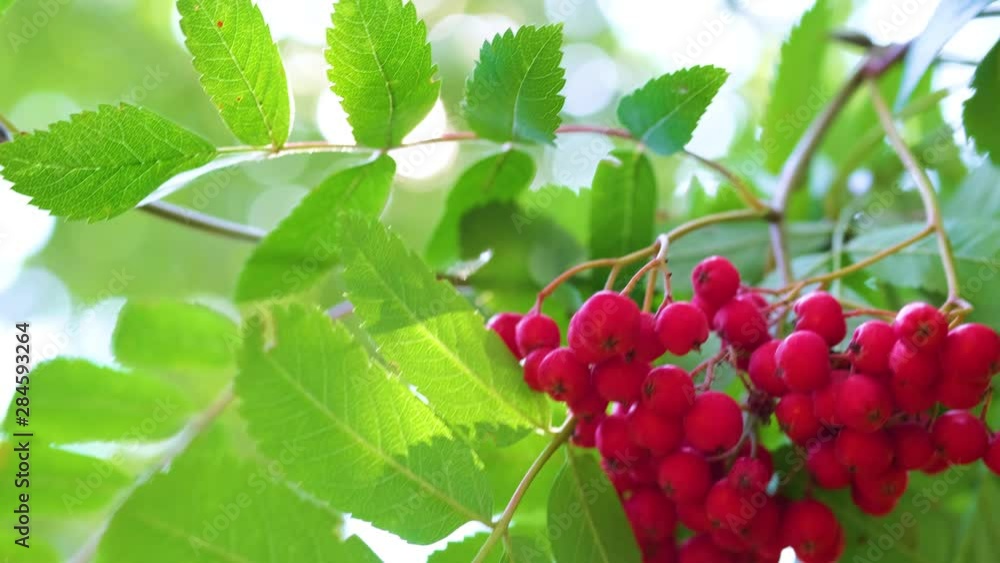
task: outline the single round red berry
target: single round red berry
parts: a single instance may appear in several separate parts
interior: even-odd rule
[[[640,315],[638,328],[635,340],[635,347],[632,355],[634,360],[641,362],[651,362],[665,354],[666,348],[661,341],[656,329],[656,317],[651,313],[643,311]]]
[[[568,336],[569,345],[588,363],[594,363],[617,356],[622,356],[633,349],[639,324],[640,310],[634,301],[615,292],[605,290],[594,294],[588,299],[572,318],[569,325]]]
[[[784,537],[785,543],[794,549],[798,557],[804,561],[814,561],[816,557],[827,552],[838,544],[841,527],[832,511],[824,503],[808,498],[791,503],[786,507],[783,519]]]
[[[491,317],[486,324],[486,327],[497,334],[516,357],[521,358],[516,339],[516,327],[523,316],[517,313],[505,312],[499,313]]]
[[[934,448],[929,431],[921,425],[913,422],[905,422],[893,426],[888,429],[894,448],[895,456],[895,465],[901,469],[914,470],[922,468],[930,462],[934,454]]]
[[[933,444],[944,456],[949,463],[962,465],[971,463],[980,459],[986,454],[989,442],[989,435],[985,425],[981,420],[967,411],[961,410],[951,410],[939,416],[935,422],[931,430]]]
[[[622,415],[609,415],[599,424],[596,434],[596,446],[599,452],[606,458],[614,459],[629,467],[644,460],[647,456],[647,452],[633,441],[629,432],[627,419]]]
[[[594,366],[593,373],[593,383],[599,395],[608,401],[627,403],[638,401],[642,393],[643,384],[649,369],[648,364],[626,360],[624,357],[615,357],[601,362]]]
[[[997,432],[992,436],[986,453],[984,456],[984,463],[992,472],[998,476],[1000,476],[1000,432]]]
[[[524,380],[530,388],[536,391],[544,392],[545,388],[541,380],[540,372],[539,368],[541,363],[552,349],[548,348],[539,348],[528,354],[522,361],[522,365],[524,376]]]
[[[590,373],[587,365],[578,358],[574,351],[568,348],[558,348],[548,353],[541,362],[538,368],[538,379],[545,391],[554,399],[558,401],[572,402],[583,398],[591,389]]]
[[[873,433],[866,433],[846,428],[840,432],[834,442],[835,452],[837,460],[853,474],[878,475],[889,469],[893,463],[894,453],[893,445],[887,433],[881,430]]]
[[[680,446],[683,436],[682,426],[678,419],[670,418],[660,415],[648,405],[640,403],[634,405],[626,416],[633,442],[651,451],[654,456],[661,456],[672,452]]]
[[[866,375],[856,374],[849,377],[842,383],[837,404],[837,419],[844,425],[855,430],[866,432],[873,432],[883,427],[891,416],[894,406],[890,391],[883,383]]]
[[[969,409],[980,403],[989,386],[989,381],[975,382],[947,377],[943,377],[934,388],[933,395],[940,403],[951,409]]]
[[[593,415],[595,416],[582,417],[578,418],[571,440],[574,445],[585,448],[592,448],[596,447],[596,430],[606,415]]]
[[[898,312],[894,325],[897,338],[918,349],[934,351],[939,350],[945,342],[948,332],[948,320],[936,307],[919,301],[905,306]]]
[[[627,517],[637,537],[641,543],[647,541],[657,542],[673,536],[677,519],[674,507],[658,489],[644,488],[633,491],[631,495],[624,503],[624,509]]]
[[[775,358],[775,352],[782,342],[778,340],[772,340],[762,345],[752,353],[749,361],[748,372],[751,381],[756,388],[770,395],[779,397],[787,392],[788,388],[783,379],[779,376],[777,364]]]
[[[719,256],[712,256],[703,260],[693,269],[691,277],[692,284],[695,294],[705,301],[716,306],[721,306],[734,297],[740,287],[740,274],[736,267],[727,259]]]
[[[683,421],[685,435],[689,443],[696,448],[709,454],[717,454],[733,448],[739,441],[742,435],[744,426],[741,409],[734,399],[720,392],[709,391],[697,396],[691,408],[685,415]]]
[[[779,401],[775,411],[775,415],[781,428],[793,442],[802,445],[818,435],[821,429],[821,425],[815,413],[812,395],[801,393],[787,393]]]
[[[771,470],[763,460],[745,456],[738,458],[734,461],[727,477],[729,484],[745,495],[765,491],[772,477]]]
[[[909,385],[924,388],[928,387],[937,382],[941,374],[938,353],[916,348],[901,340],[893,346],[890,355],[890,366],[893,376],[899,380],[898,384],[902,386]]]
[[[708,321],[701,310],[690,302],[672,302],[657,315],[656,330],[661,342],[670,353],[679,356],[683,356],[694,350],[698,350],[703,343],[708,339],[709,333]]]
[[[678,553],[678,563],[735,563],[737,559],[734,555],[727,552],[718,547],[709,534],[700,534],[687,539],[681,546]]]
[[[822,291],[816,291],[799,299],[795,304],[793,309],[797,317],[795,331],[811,331],[821,336],[826,342],[829,347],[837,346],[846,336],[847,327],[841,304],[831,295]]]
[[[829,349],[825,341],[817,334],[810,332],[795,332],[785,338],[775,353],[775,359],[783,379],[790,390],[802,392],[812,392],[825,386],[829,383],[831,370]]]
[[[973,383],[987,382],[1000,366],[1000,336],[991,328],[981,324],[972,323],[962,325],[949,332],[945,342],[941,358],[941,364],[946,377]]]
[[[668,498],[679,504],[701,503],[708,491],[712,482],[711,470],[709,464],[701,453],[689,448],[684,448],[664,458],[660,463],[658,470],[658,484]]]
[[[877,377],[888,376],[890,372],[889,358],[897,339],[893,326],[881,320],[872,320],[864,323],[855,330],[848,348],[848,354],[856,370]]]
[[[743,514],[744,505],[745,501],[748,507],[752,508],[743,493],[731,485],[727,480],[723,479],[714,484],[709,491],[705,501],[706,513],[712,525],[713,530],[727,530],[738,535],[749,526],[749,517]]]
[[[655,367],[648,373],[643,384],[642,402],[649,405],[652,409],[665,416],[678,417],[683,416],[693,405],[695,397],[695,389],[691,376],[684,369],[671,365]]]
[[[559,327],[554,320],[546,315],[538,313],[533,313],[524,316],[516,325],[516,339],[519,352],[522,357],[534,350],[540,348],[555,348],[559,346],[561,338]]]
[[[726,342],[749,352],[753,351],[771,339],[766,318],[753,302],[740,296],[731,300],[721,307],[716,315],[714,322],[717,331]]]
[[[834,441],[828,440],[819,442],[809,449],[806,465],[816,484],[824,489],[839,489],[851,485],[851,475],[847,468],[838,461],[835,452]]]
[[[883,502],[888,501],[893,503],[903,495],[908,485],[908,474],[905,469],[897,468],[892,468],[878,476],[865,475],[858,475],[854,477],[854,486],[861,497]]]

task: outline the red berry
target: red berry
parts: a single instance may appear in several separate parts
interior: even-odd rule
[[[642,548],[643,563],[677,563],[678,558],[677,547],[672,537],[660,542],[648,542],[640,547]]]
[[[749,441],[746,441],[736,454],[742,457],[751,457],[752,453],[756,455],[752,456],[763,463],[766,468],[768,473],[773,474],[774,472],[774,465],[772,455],[770,451],[762,445],[758,444],[755,449]]]
[[[642,402],[648,404],[656,411],[665,416],[680,417],[690,409],[694,402],[695,394],[694,384],[690,375],[684,370],[676,366],[666,365],[652,369],[647,375],[643,385]]]
[[[676,507],[679,521],[687,528],[696,533],[711,533],[711,523],[708,518],[705,509],[704,503],[700,501],[692,503],[677,504]]]
[[[553,399],[560,401],[573,402],[582,398],[590,391],[591,387],[589,368],[577,356],[570,348],[557,348],[547,354],[538,367],[538,378],[543,388]]]
[[[571,439],[575,445],[585,448],[592,448],[596,447],[596,432],[598,427],[606,415],[596,415],[588,417],[582,417],[578,419]]]
[[[981,401],[989,386],[989,381],[979,383],[947,377],[943,377],[934,388],[933,396],[944,405],[953,409],[968,409],[973,407]]]
[[[946,317],[936,308],[926,303],[917,302],[906,305],[898,312],[894,326],[897,338],[918,349],[934,351],[939,350],[944,343],[948,333],[948,323]]]
[[[673,536],[677,518],[674,507],[659,490],[643,488],[633,491],[632,495],[624,502],[624,509],[627,517],[640,543],[647,541],[656,542]]]
[[[798,557],[804,561],[815,561],[817,557],[835,548],[840,538],[841,529],[840,525],[832,511],[825,504],[809,498],[790,503],[787,507],[783,519],[784,537],[785,543],[794,549]]]
[[[516,341],[521,356],[525,356],[533,350],[540,348],[555,348],[559,346],[561,338],[559,327],[554,320],[546,315],[538,313],[532,313],[523,317],[516,325]]]
[[[638,330],[640,311],[634,301],[615,292],[605,290],[597,293],[590,297],[570,320],[568,335],[569,346],[579,353],[582,358],[589,363],[595,363],[616,356],[624,355],[634,348],[636,334]]]
[[[845,534],[843,528],[838,526],[836,532],[837,538],[833,545],[827,549],[811,556],[807,555],[799,556],[803,563],[835,563],[840,560],[846,548],[846,543]]]
[[[930,462],[935,452],[930,433],[921,425],[911,422],[906,422],[894,426],[888,429],[894,448],[896,466],[906,470],[914,470],[922,468]]]
[[[851,487],[851,497],[854,504],[862,511],[869,515],[879,517],[886,516],[894,510],[898,502],[898,498],[889,498],[881,496],[867,496],[856,485]]]
[[[761,310],[765,310],[769,308],[769,302],[759,292],[751,290],[742,287],[737,294],[738,297],[743,298],[751,302]]]
[[[913,385],[904,378],[893,374],[890,385],[893,396],[894,403],[897,409],[903,412],[911,414],[917,414],[927,410],[934,406],[936,400],[935,395],[935,391],[933,386],[924,387]]]
[[[706,534],[700,534],[690,538],[683,543],[679,550],[678,563],[734,563],[737,561],[735,556],[723,550],[717,546],[710,535]]]
[[[677,449],[682,441],[682,427],[679,420],[662,416],[645,404],[636,404],[631,409],[626,417],[629,424],[629,430],[633,442],[651,451],[653,455],[660,456],[670,453]]]
[[[908,472],[904,469],[892,468],[878,476],[862,475],[855,476],[853,485],[858,492],[859,496],[876,501],[887,501],[894,502],[902,496],[908,486]]]
[[[731,300],[719,309],[714,321],[717,330],[722,338],[728,343],[750,352],[756,349],[771,339],[766,318],[756,305],[746,298],[739,297]]]
[[[665,354],[666,348],[661,341],[656,329],[656,317],[651,313],[643,312],[640,314],[638,330],[636,334],[633,359],[640,362],[651,362]]]
[[[754,507],[756,511],[749,524],[747,540],[755,552],[768,551],[780,542],[780,537],[782,510],[779,502],[770,497],[764,497],[763,503],[758,507],[759,500],[755,499]]]
[[[784,381],[778,374],[775,353],[782,341],[772,340],[762,345],[752,353],[749,362],[748,373],[752,383],[758,389],[773,396],[782,396],[788,389]]]
[[[822,488],[831,489],[845,488],[851,484],[851,475],[845,466],[838,461],[836,456],[834,442],[829,440],[818,443],[809,449],[806,465],[815,482]]]
[[[822,337],[830,347],[837,346],[846,336],[847,327],[842,307],[838,301],[831,295],[822,291],[816,291],[799,299],[794,305],[793,309],[797,317],[795,331],[811,331]]]
[[[948,469],[949,465],[942,452],[935,450],[935,452],[928,464],[921,468],[921,471],[929,475],[936,475]]]
[[[1000,432],[996,432],[991,438],[988,449],[984,457],[984,464],[995,474],[1000,476]]]
[[[829,349],[825,341],[817,334],[810,332],[796,332],[785,338],[775,353],[775,359],[783,379],[790,390],[802,392],[811,392],[826,386],[829,382],[831,373]]]
[[[840,432],[834,442],[835,452],[837,460],[853,474],[878,475],[888,470],[892,465],[894,454],[893,445],[886,431],[879,431],[872,433],[865,433],[846,428]]]
[[[887,387],[877,380],[866,375],[857,374],[849,377],[842,383],[837,404],[837,418],[845,426],[863,432],[873,432],[881,428],[885,425],[893,411],[893,402],[891,394]]]
[[[590,418],[606,414],[609,403],[606,399],[602,398],[595,388],[591,386],[586,394],[582,397],[569,402],[568,405],[573,414],[582,419]]]
[[[740,285],[740,274],[734,265],[724,257],[712,256],[701,261],[692,271],[691,280],[695,295],[707,302],[716,306],[721,306],[733,298],[736,294]]]
[[[703,500],[712,483],[710,466],[703,455],[689,448],[684,448],[664,458],[660,463],[658,471],[658,484],[668,498],[679,504],[686,504],[699,503]]]
[[[627,403],[638,401],[642,393],[642,387],[649,369],[648,364],[628,361],[623,357],[614,357],[597,364],[593,370],[593,383],[601,397],[608,401]]]
[[[683,420],[685,436],[690,444],[703,452],[710,454],[717,454],[733,448],[739,441],[743,432],[743,416],[740,408],[734,399],[720,392],[708,391],[697,397],[691,408],[685,415]]]
[[[775,411],[775,415],[781,428],[793,442],[802,445],[818,435],[821,429],[821,425],[815,413],[813,399],[810,395],[799,393],[787,393],[779,401]]]
[[[530,388],[536,391],[544,392],[545,388],[541,380],[539,368],[541,363],[552,349],[546,348],[539,348],[526,355],[521,363],[523,368],[524,376],[524,380]]]
[[[647,456],[644,459],[633,464],[629,468],[629,473],[631,477],[638,486],[648,488],[657,488],[657,482],[658,462],[653,458]]]
[[[738,535],[749,526],[749,514],[744,513],[744,502],[748,508],[748,512],[752,512],[752,507],[746,499],[746,496],[733,486],[726,480],[720,480],[712,486],[708,493],[705,503],[706,513],[712,525],[713,530],[726,530]]]
[[[516,338],[516,326],[523,317],[519,314],[507,312],[499,313],[491,317],[486,324],[486,327],[496,333],[504,342],[513,354],[519,358],[522,357],[518,349]]]
[[[602,458],[601,463],[602,468],[620,496],[624,495],[637,488],[638,484],[634,480],[626,465],[618,460],[609,458]]]
[[[710,328],[714,330],[718,328],[714,321],[716,315],[720,307],[709,303],[697,295],[692,298],[691,303],[700,309],[703,313],[708,322]]]
[[[842,423],[837,414],[837,409],[844,381],[850,376],[850,373],[844,370],[834,370],[831,374],[831,380],[830,384],[818,390],[813,393],[813,401],[814,411],[817,418],[822,425],[833,428],[841,426]]]
[[[899,385],[903,386],[910,385],[923,388],[933,385],[940,377],[939,359],[937,353],[918,349],[901,340],[896,342],[890,354],[890,365],[893,376],[899,379]]]
[[[897,340],[893,326],[880,320],[873,320],[864,323],[855,330],[848,348],[848,354],[854,366],[857,371],[879,377],[889,375],[890,371],[889,356]]]
[[[984,423],[978,418],[966,411],[960,410],[950,410],[937,418],[931,430],[932,441],[937,449],[943,453],[946,460],[951,464],[968,464],[980,459],[986,454],[989,442],[989,435]]]
[[[765,491],[772,477],[771,470],[763,460],[749,457],[739,457],[734,462],[727,477],[729,484],[743,494],[747,495]]]
[[[1000,337],[993,329],[980,324],[973,323],[960,326],[949,332],[944,345],[941,361],[945,377],[976,383],[987,381],[997,370],[1000,359]]]
[[[714,543],[719,547],[728,552],[735,554],[745,554],[750,550],[750,546],[745,536],[749,535],[749,521],[739,532],[734,532],[727,528],[713,529],[710,534]]]
[[[708,321],[702,311],[696,306],[687,302],[675,302],[670,304],[659,313],[656,322],[656,330],[661,342],[670,353],[679,356],[683,356],[694,350],[698,350],[703,343],[708,339],[709,333]]]
[[[609,415],[599,424],[596,434],[596,447],[603,457],[614,459],[624,464],[627,468],[644,460],[648,453],[633,441],[629,432],[626,418],[621,415]]]

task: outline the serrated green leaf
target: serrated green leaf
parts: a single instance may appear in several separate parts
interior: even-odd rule
[[[15,424],[15,406],[12,400],[4,425],[5,432],[30,431],[45,438],[48,443],[61,444],[94,441],[121,442],[149,442],[172,436],[184,426],[191,413],[191,407],[185,396],[177,389],[154,378],[141,374],[129,374],[95,365],[85,360],[58,358],[38,365],[31,371],[28,385],[31,411],[30,426],[23,428]]]
[[[974,140],[979,151],[988,154],[992,162],[1000,165],[1000,128],[995,127],[1000,121],[1000,52],[1000,41],[998,41],[980,63],[976,70],[972,83],[975,93],[964,102],[963,121],[967,133]]]
[[[591,192],[590,251],[592,258],[604,258],[621,256],[652,244],[654,237],[654,225],[657,201],[655,173],[649,160],[643,153],[625,150],[617,150],[600,162],[596,171]]]
[[[194,58],[193,64],[200,75],[202,85],[230,129],[241,141],[254,146],[269,145],[276,149],[284,145],[288,137],[291,123],[291,104],[285,71],[277,48],[259,8],[250,0],[178,0],[177,6],[181,16],[180,25],[185,37],[185,42]]]
[[[833,16],[826,0],[817,0],[815,4],[807,11],[782,45],[777,69],[771,84],[770,96],[763,122],[760,144],[766,153],[766,165],[769,172],[776,173],[791,154],[800,137],[824,105],[827,95],[819,86],[823,82],[824,63],[830,43],[828,36],[833,24]]]
[[[551,490],[548,511],[548,525],[549,537],[555,559],[559,563],[639,563],[642,558],[615,489],[592,456],[567,449],[565,463]]]
[[[484,329],[484,320],[454,288],[442,281],[412,252],[406,249],[400,240],[377,221],[354,215],[344,219],[341,237],[344,253],[346,294],[363,322],[363,327],[378,345],[379,353],[391,362],[405,380],[414,385],[445,421],[471,435],[512,429],[518,432],[547,427],[545,400],[524,385],[517,362],[496,335]]]
[[[464,172],[450,192],[447,200],[444,214],[435,231],[428,246],[427,259],[432,264],[443,265],[459,256],[459,228],[463,215],[473,208],[496,202],[506,202],[514,200],[529,187],[535,175],[535,164],[531,157],[522,151],[509,150],[485,158],[475,163]]]
[[[382,156],[372,162],[336,173],[305,197],[300,203],[255,249],[241,273],[236,292],[237,302],[279,298],[307,290],[339,263],[338,218],[343,211],[351,210],[375,217],[381,212],[389,198],[396,167],[391,157]]]
[[[52,124],[48,130],[19,136],[12,142],[0,144],[0,161],[3,177],[13,182],[15,191],[31,197],[33,205],[69,219],[103,220],[130,210],[167,180],[180,173],[207,164],[216,154],[215,148],[202,138],[145,109],[123,104],[117,107],[107,106],[74,115],[69,120]]]
[[[176,563],[181,561],[203,563],[286,563],[290,561],[314,561],[378,563],[379,559],[355,536],[343,542],[339,537],[339,518],[288,488],[281,478],[282,461],[251,460],[238,456],[220,429],[216,428],[196,439],[184,453],[172,462],[168,471],[156,475],[137,490],[114,516],[100,544],[97,556],[99,561],[115,562]]]
[[[560,93],[565,83],[565,70],[560,66],[562,58],[561,46],[563,35],[561,24],[537,27],[526,26],[519,28],[516,33],[509,29],[503,35],[497,34],[491,42],[485,42],[481,48],[479,60],[466,86],[463,110],[472,130],[482,137],[499,142],[552,143],[561,121],[560,115],[565,99]]]
[[[429,112],[438,98],[440,83],[433,78],[437,68],[432,62],[425,24],[418,17],[413,3],[400,0],[342,0],[336,3],[332,19],[333,27],[327,32],[329,75],[334,93],[340,96],[357,142],[365,146],[383,148],[397,146]]]
[[[135,302],[130,300],[121,310],[113,336],[113,350],[116,358],[121,364],[140,369],[163,371],[223,371],[235,367],[236,354],[241,346],[241,340],[235,323],[223,314],[201,305],[180,302],[160,301]]]
[[[249,328],[245,357],[236,383],[242,414],[264,453],[276,460],[287,449],[300,452],[285,467],[288,475],[308,492],[342,510],[415,543],[426,544],[439,540],[470,520],[489,521],[493,507],[492,496],[478,460],[468,445],[455,439],[451,431],[398,380],[390,378],[381,367],[376,366],[342,325],[334,325],[322,311],[297,307],[274,309],[274,344],[265,342],[261,327]]]
[[[700,119],[729,75],[724,69],[708,65],[691,67],[653,79],[620,101],[617,112],[619,121],[639,140],[656,153],[667,155],[679,152],[690,141]]]

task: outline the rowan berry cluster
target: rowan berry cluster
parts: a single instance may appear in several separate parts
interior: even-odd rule
[[[848,316],[838,300],[821,290],[797,299],[743,286],[737,267],[723,257],[709,257],[696,266],[691,275],[694,295],[690,302],[668,300],[656,314],[642,311],[629,296],[606,290],[592,295],[570,320],[565,346],[557,322],[535,310],[525,315],[501,313],[487,323],[521,361],[526,385],[566,404],[577,421],[571,441],[578,446],[598,449],[647,562],[777,562],[783,548],[791,546],[805,563],[832,563],[844,552],[844,532],[832,510],[812,497],[796,500],[782,497],[769,451],[755,441],[756,424],[767,423],[773,413],[790,440],[807,452],[806,466],[816,484],[825,488],[851,487],[856,505],[872,514],[888,514],[906,488],[908,470],[941,471],[949,465],[984,459],[993,471],[1000,472],[1000,436],[990,438],[984,422],[967,410],[980,403],[1000,365],[1000,337],[990,328],[972,323],[950,329],[944,313],[921,302],[904,307],[891,324],[878,319],[861,324],[843,353],[834,351],[846,337]],[[721,353],[690,373],[674,365],[655,365],[667,352],[678,357],[699,349],[714,330],[721,342]],[[746,376],[747,398],[743,404],[711,388],[713,368],[726,361]],[[786,312],[795,312],[794,330],[782,339],[774,336]],[[678,523],[695,534],[677,546]],[[933,417],[937,401],[951,410]],[[694,374],[704,370],[706,380],[696,385]]]

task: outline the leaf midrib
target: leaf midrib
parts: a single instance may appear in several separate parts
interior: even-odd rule
[[[559,38],[559,34],[553,33],[542,45],[533,57],[519,83],[514,99],[510,130],[512,140],[517,138],[517,119],[520,101],[523,89],[534,66],[545,49],[554,38]]]
[[[358,9],[358,14],[365,32],[365,35],[372,53],[372,58],[376,65],[383,80],[383,84],[386,90],[389,102],[388,107],[389,114],[386,133],[385,146],[389,147],[393,146],[393,135],[396,112],[396,97],[391,85],[389,78],[385,71],[384,65],[378,55],[366,17],[359,2]]]
[[[657,120],[646,129],[640,139],[643,144],[647,144],[650,136],[683,107],[697,98],[703,92],[714,85],[718,80],[710,80],[695,92],[673,108],[669,113]],[[726,79],[726,75],[721,75],[721,82]]]

